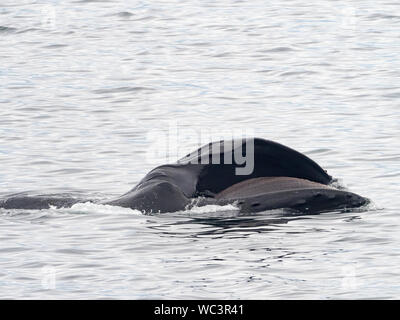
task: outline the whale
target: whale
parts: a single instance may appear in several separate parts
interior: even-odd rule
[[[52,207],[70,207],[77,203],[90,201],[106,205],[125,207],[141,211],[146,214],[152,214],[184,211],[194,206],[219,205],[234,204],[241,213],[255,213],[277,209],[283,209],[310,214],[338,210],[346,210],[361,207],[369,203],[369,199],[333,185],[335,179],[314,161],[302,153],[276,142],[260,138],[243,138],[231,140],[221,140],[205,145],[173,163],[156,167],[143,177],[135,187],[128,192],[116,198],[97,201],[86,199],[79,199],[65,195],[31,195],[23,193],[11,195],[0,199],[0,208],[11,209],[44,209]]]

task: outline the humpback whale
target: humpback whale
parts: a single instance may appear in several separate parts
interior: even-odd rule
[[[212,204],[223,205],[235,203],[242,213],[253,213],[280,208],[294,210],[304,213],[317,213],[334,210],[356,208],[367,204],[369,200],[354,193],[336,188],[332,186],[333,178],[315,162],[305,155],[279,143],[259,138],[248,138],[236,140],[224,140],[210,143],[191,153],[174,163],[159,166],[152,170],[130,191],[114,199],[101,201],[98,203],[136,209],[148,214],[182,211],[194,205],[207,205]],[[68,207],[86,200],[62,196],[54,196],[17,194],[0,200],[0,207],[8,209],[41,209],[53,207]],[[242,161],[243,151],[249,152],[247,146],[251,146],[251,171],[242,170],[246,164]],[[231,155],[241,155],[236,157]]]

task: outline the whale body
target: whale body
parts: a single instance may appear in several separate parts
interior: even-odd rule
[[[235,140],[224,140],[208,144],[182,158],[175,163],[159,166],[149,172],[132,190],[116,199],[101,201],[102,204],[132,208],[147,213],[160,213],[182,211],[194,205],[206,205],[210,204],[223,205],[234,203],[242,213],[250,213],[282,208],[308,213],[317,213],[327,211],[360,207],[368,203],[368,199],[351,192],[337,189],[331,185],[333,178],[315,162],[303,154],[276,142],[257,138]],[[11,209],[42,209],[52,207],[69,207],[84,200],[61,196],[31,196],[20,194],[0,200],[0,207]],[[242,154],[251,145],[251,171],[238,175],[238,170],[246,168],[242,158],[233,156]]]

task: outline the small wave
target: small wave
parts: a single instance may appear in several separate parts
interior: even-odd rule
[[[396,173],[392,173],[377,175],[371,178],[389,178],[398,177],[400,176],[400,172],[394,172]]]
[[[386,156],[374,158],[362,158],[358,157],[350,158],[350,160],[354,161],[373,162],[396,162],[396,163],[400,160],[400,156],[394,155],[388,155]]]
[[[134,16],[134,14],[126,11],[122,11],[124,12],[119,12],[115,14],[112,14],[112,16],[116,16],[120,17],[127,18]]]
[[[395,19],[399,19],[400,17],[400,16],[387,14],[373,14],[368,17],[369,20],[373,20],[386,19],[391,19],[389,20]]]
[[[153,89],[146,87],[119,87],[117,88],[101,89],[95,90],[92,92],[99,94],[118,93],[129,92],[146,91],[153,90]]]
[[[69,46],[65,44],[51,44],[53,45],[48,45],[41,47],[43,48],[52,49],[56,49],[61,48]]]
[[[295,51],[295,50],[289,47],[277,47],[273,48],[264,50],[258,50],[258,52],[263,53],[267,53],[284,52]]]
[[[0,33],[13,33],[17,31],[17,29],[12,27],[0,26]]]
[[[23,29],[16,32],[19,34],[21,34],[29,32],[41,31],[41,29],[37,28],[26,28],[28,29]]]
[[[395,92],[393,93],[392,93],[381,95],[385,98],[396,99],[400,98],[400,92]]]
[[[317,148],[319,149],[315,149],[307,152],[308,155],[319,154],[329,154],[333,152],[333,150],[329,148]]]
[[[308,75],[317,74],[317,72],[304,70],[305,71],[292,71],[281,73],[280,77],[281,76],[285,77],[287,76],[291,76]]]

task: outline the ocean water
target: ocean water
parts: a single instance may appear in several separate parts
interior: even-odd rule
[[[393,1],[344,0],[334,1],[202,1],[68,0],[64,1],[2,0],[0,6],[0,196],[21,192],[65,193],[94,198],[111,198],[128,191],[153,167],[176,160],[204,143],[224,137],[252,135],[280,142],[308,155],[339,180],[340,185],[373,200],[368,208],[343,213],[335,212],[309,216],[291,216],[280,210],[240,217],[235,206],[198,208],[172,214],[146,216],[135,210],[85,203],[66,209],[34,210],[0,210],[0,298],[39,299],[275,299],[400,299],[400,59],[400,3]]]

